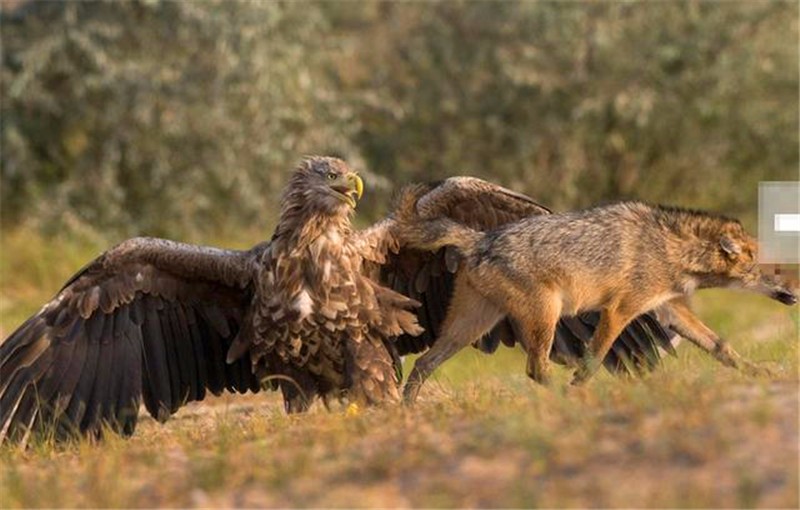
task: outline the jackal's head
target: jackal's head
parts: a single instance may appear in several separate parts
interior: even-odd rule
[[[716,264],[719,269],[718,274],[723,281],[723,285],[728,287],[745,289],[760,293],[787,305],[792,305],[798,302],[797,295],[786,286],[776,280],[773,276],[762,273],[757,260],[757,241],[746,233],[739,222],[731,222],[726,224],[720,233],[716,250]]]

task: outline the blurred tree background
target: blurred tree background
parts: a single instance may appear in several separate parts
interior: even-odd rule
[[[21,227],[42,233],[92,231],[111,239],[143,234],[198,240],[237,231],[267,235],[277,212],[277,199],[289,171],[304,153],[342,155],[366,175],[367,191],[361,216],[369,220],[383,213],[390,193],[403,183],[461,174],[484,177],[527,193],[558,210],[619,198],[634,198],[719,210],[754,222],[758,181],[798,179],[798,2],[574,2],[166,2],[145,0],[117,2],[37,2],[4,0],[0,17],[2,32],[2,226],[5,231]]]

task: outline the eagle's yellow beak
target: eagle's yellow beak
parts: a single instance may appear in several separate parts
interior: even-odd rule
[[[359,175],[353,173],[348,175],[348,179],[352,182],[353,191],[355,191],[359,200],[360,200],[363,194],[363,182]]]
[[[355,209],[358,199],[359,201],[363,194],[363,180],[355,173],[349,173],[340,176],[331,184],[331,188],[336,192],[336,196]]]

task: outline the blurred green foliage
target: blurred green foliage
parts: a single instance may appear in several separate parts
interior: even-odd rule
[[[558,209],[629,197],[721,210],[754,221],[758,180],[796,180],[798,159],[798,4],[794,2],[416,2],[30,2],[17,0],[2,6],[2,227],[24,226],[46,232],[88,229],[118,238],[142,233],[175,237],[202,236],[239,229],[266,229],[274,222],[279,194],[288,172],[304,153],[342,155],[367,176],[366,218],[383,213],[388,195],[401,183],[462,174],[481,176],[523,191]]]

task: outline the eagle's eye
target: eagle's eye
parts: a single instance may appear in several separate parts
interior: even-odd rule
[[[326,176],[328,180],[335,180],[337,177],[336,173],[332,172],[328,172],[326,175]]]

